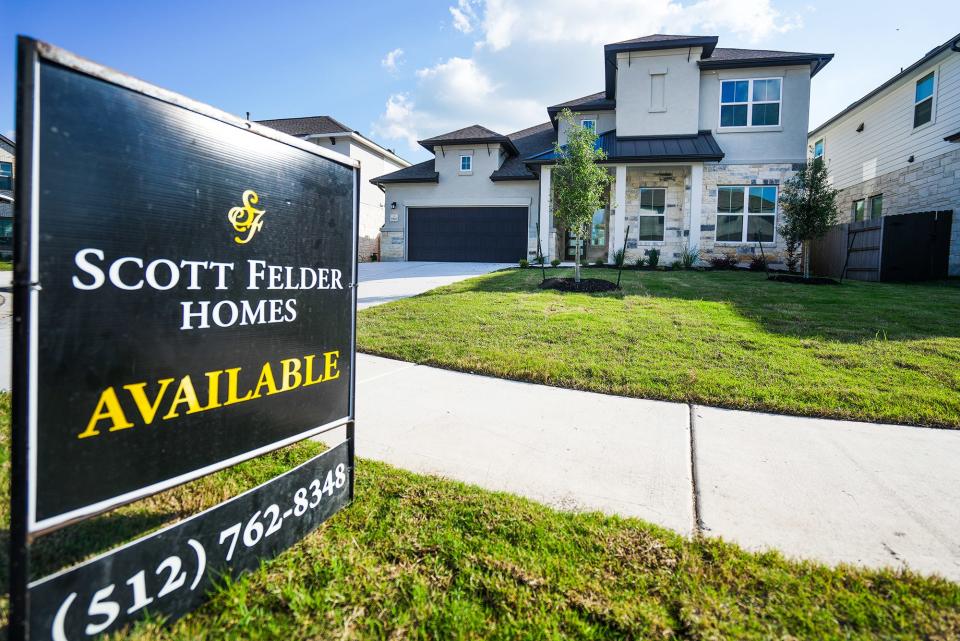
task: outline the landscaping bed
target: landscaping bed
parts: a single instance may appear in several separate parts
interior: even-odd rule
[[[361,460],[357,468],[356,502],[285,553],[238,580],[226,582],[210,602],[168,627],[152,621],[114,638],[147,640],[242,639],[505,639],[528,638],[614,639],[629,638],[723,639],[955,639],[960,633],[960,585],[907,572],[873,571],[786,560],[775,552],[755,554],[715,539],[689,540],[638,520],[552,510],[531,501]],[[99,552],[106,544],[183,517],[258,484],[321,451],[323,446],[309,441],[210,476],[40,539],[33,569],[41,574]],[[0,502],[9,504],[9,398],[0,398]],[[0,596],[0,627],[6,624],[6,596]],[[9,528],[9,513],[0,512],[0,528]],[[6,583],[5,560],[0,579]]]
[[[812,277],[806,278],[801,275],[793,274],[769,274],[767,280],[777,282],[784,282],[794,284],[819,285],[838,285],[841,283],[835,279],[826,277]]]
[[[618,295],[571,294],[539,289],[541,270],[514,270],[474,278],[415,297],[361,311],[358,318],[358,344],[361,351],[459,370],[605,393],[792,414],[949,427],[960,425],[960,281],[927,284],[845,283],[831,287],[788,287],[766,280],[766,274],[743,271],[624,271]],[[615,282],[617,270],[594,268],[588,274]],[[572,268],[553,268],[549,276],[571,277]]]
[[[552,289],[567,292],[592,293],[611,291],[619,289],[616,283],[604,279],[582,278],[579,283],[573,278],[549,278],[543,281],[537,286],[541,289]]]

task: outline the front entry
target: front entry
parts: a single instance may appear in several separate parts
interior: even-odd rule
[[[608,236],[609,214],[607,209],[599,209],[595,212],[588,236],[585,240],[584,249],[581,253],[582,262],[594,262],[599,259],[606,261],[608,257]],[[568,230],[565,236],[566,240],[565,247],[565,260],[574,260],[577,240]]]

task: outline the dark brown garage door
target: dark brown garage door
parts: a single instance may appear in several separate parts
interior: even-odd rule
[[[528,216],[526,207],[446,207],[442,208],[408,208],[408,260],[456,262],[516,262],[527,255],[527,224]]]

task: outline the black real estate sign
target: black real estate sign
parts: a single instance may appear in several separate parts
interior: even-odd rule
[[[39,626],[38,639],[57,631],[106,632],[146,611],[180,615],[201,596],[211,567],[218,573],[239,571],[291,544],[352,499],[354,352],[358,164],[319,147],[258,126],[96,65],[41,42],[19,39],[17,228],[15,234],[14,421],[11,586],[13,632],[26,618],[18,584],[25,585],[28,539],[332,428],[347,424],[348,442],[287,475],[176,526],[31,586],[31,619]],[[236,523],[240,524],[230,556],[221,549]]]

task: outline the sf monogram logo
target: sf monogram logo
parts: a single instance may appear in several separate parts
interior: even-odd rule
[[[245,190],[242,196],[243,206],[232,207],[229,211],[227,217],[237,233],[247,233],[246,237],[237,236],[233,239],[239,244],[247,244],[258,231],[262,229],[263,223],[262,218],[265,212],[252,206],[260,201],[258,195],[252,190]]]

